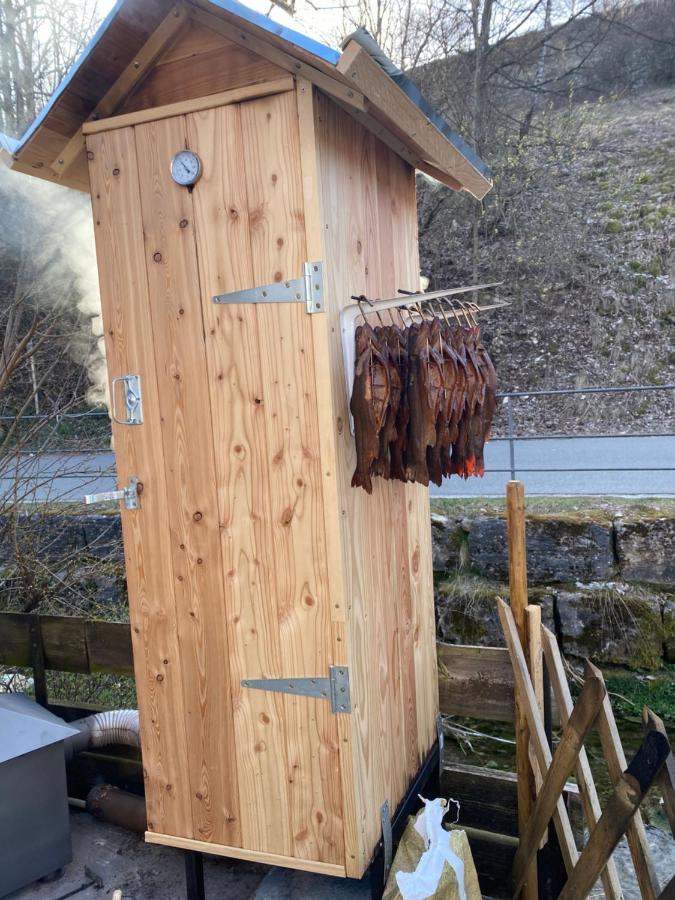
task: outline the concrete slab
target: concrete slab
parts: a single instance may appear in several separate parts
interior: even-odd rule
[[[146,844],[141,836],[93,819],[87,812],[73,811],[70,816],[73,847],[73,862],[64,869],[62,875],[49,883],[35,883],[9,896],[5,900],[62,900],[66,895],[74,900],[104,900],[111,897],[114,889],[121,888],[123,900],[185,900],[184,863],[182,853],[175,849]],[[213,857],[205,857],[205,883],[208,900],[251,900],[268,871],[269,867]]]
[[[145,843],[141,836],[94,819],[84,811],[72,810],[70,817],[74,859],[57,878],[48,882],[38,882],[8,896],[5,900],[82,900],[107,900],[116,888],[122,891],[123,900],[185,900],[184,860],[180,850]],[[369,887],[363,883],[215,857],[204,856],[206,900],[331,900],[370,900]]]

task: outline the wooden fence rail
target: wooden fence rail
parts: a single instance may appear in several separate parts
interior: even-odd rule
[[[115,623],[74,617],[12,613],[0,613],[0,665],[30,668],[35,667],[36,655],[42,654],[44,669],[78,673],[105,673],[121,675],[133,675],[133,667],[130,626],[125,623]],[[36,641],[42,645],[36,648]]]
[[[114,623],[75,617],[13,613],[0,613],[0,665],[21,668],[32,668],[41,651],[45,669],[65,672],[133,675],[133,666],[130,629],[128,623]],[[506,648],[454,645],[438,642],[440,709],[445,714],[480,719],[486,721],[512,722],[514,717],[514,693],[512,668]],[[36,647],[36,640],[41,642],[41,647]]]

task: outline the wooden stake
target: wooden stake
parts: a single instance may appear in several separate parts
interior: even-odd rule
[[[651,731],[644,739],[626,772],[621,774],[616,784],[614,793],[609,800],[601,817],[566,884],[558,900],[572,900],[587,897],[608,859],[621,837],[638,814],[639,806],[670,751],[667,739],[659,732]]]
[[[563,662],[555,635],[548,629],[542,626],[541,633],[549,677],[560,713],[561,724],[566,725],[573,709],[572,698],[564,668]],[[593,830],[601,816],[602,812],[586,751],[582,747],[576,766],[576,776],[581,795],[584,812],[589,831]],[[622,900],[623,894],[615,863],[610,857],[601,875],[606,900]]]
[[[659,895],[659,884],[654,867],[641,814],[638,807],[626,827],[626,835],[630,849],[638,882],[643,900],[655,900]],[[605,697],[602,709],[597,720],[597,728],[601,741],[603,751],[612,783],[617,787],[620,783],[627,764],[614,716],[609,697]],[[588,662],[589,667],[602,679],[602,673]]]
[[[671,751],[657,778],[657,782],[662,794],[665,809],[673,836],[675,837],[675,760]],[[663,721],[651,710],[645,705],[642,716],[644,733],[654,730],[659,732],[667,738],[667,734]]]
[[[511,608],[499,597],[497,601],[498,612],[511,658],[517,692],[521,695],[539,767],[542,772],[547,772],[552,762],[552,755],[548,744],[522,647],[521,647]],[[566,807],[561,795],[558,799],[553,817],[567,873],[571,873],[577,860],[578,856]],[[519,833],[524,836],[525,828]]]
[[[606,691],[603,683],[592,675],[586,679],[580,696],[565,727],[551,764],[545,776],[533,810],[532,816],[525,832],[520,834],[520,842],[513,865],[514,895],[516,897],[526,875],[526,867],[535,853],[541,838],[544,834],[556,808],[558,799],[561,795],[568,777],[577,760],[585,739],[601,707]]]
[[[510,597],[511,608],[521,646],[528,658],[528,641],[525,609],[528,604],[526,554],[524,485],[518,481],[508,481],[506,489],[507,513],[507,531]],[[523,696],[516,690],[515,716],[516,768],[518,779],[518,810],[519,834],[524,834],[534,806],[535,789],[534,776],[529,757],[530,738]],[[536,859],[528,869],[523,890],[523,900],[538,900],[538,885]]]

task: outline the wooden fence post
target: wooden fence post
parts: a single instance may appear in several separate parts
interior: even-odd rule
[[[510,602],[511,609],[525,657],[529,658],[526,610],[528,603],[526,556],[524,487],[520,481],[508,481],[506,488],[507,512],[507,530]],[[518,809],[519,833],[523,835],[531,815],[535,799],[534,773],[530,764],[529,753],[530,738],[524,700],[516,689],[515,735],[516,739],[516,768],[518,779]],[[538,884],[536,860],[529,866],[522,894],[524,900],[538,900]]]

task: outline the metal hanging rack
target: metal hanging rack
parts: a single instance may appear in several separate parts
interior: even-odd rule
[[[355,332],[359,318],[365,323],[367,317],[372,315],[376,317],[384,311],[395,309],[405,309],[407,316],[412,320],[416,318],[421,319],[426,312],[432,315],[438,315],[439,307],[445,307],[446,311],[454,316],[458,315],[473,316],[482,312],[506,307],[510,305],[507,301],[497,300],[482,305],[457,299],[459,295],[500,287],[504,282],[494,282],[428,292],[409,292],[399,289],[399,296],[374,301],[364,297],[352,297],[356,302],[343,308],[340,314],[343,356],[348,407],[350,403],[353,389],[355,362]],[[351,434],[354,434],[354,422],[350,411],[349,417]],[[430,301],[437,301],[432,306]]]

